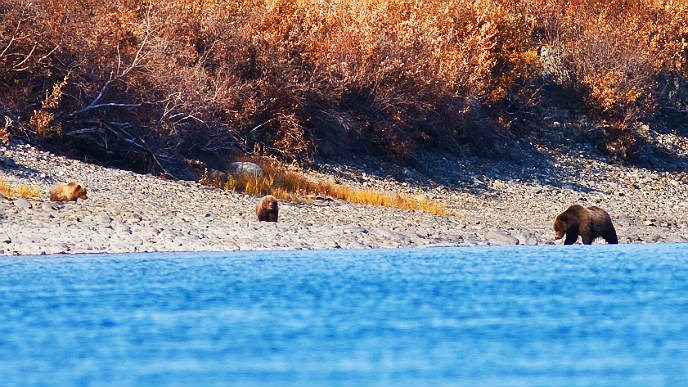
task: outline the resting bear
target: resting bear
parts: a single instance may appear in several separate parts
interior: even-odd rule
[[[577,240],[579,234],[582,238],[583,244],[591,244],[594,239],[598,237],[602,237],[610,244],[618,244],[617,235],[609,214],[604,210],[598,207],[594,206],[586,208],[577,204],[571,206],[562,213],[557,216],[554,220],[555,240],[563,238],[566,234],[564,245],[574,244]]]
[[[256,208],[256,213],[259,221],[277,222],[278,214],[278,203],[276,198],[271,195],[267,195],[260,200]]]
[[[65,184],[63,183],[56,184],[50,191],[50,201],[75,201],[78,199],[87,199],[87,192],[85,188],[81,185],[74,182],[70,182]]]

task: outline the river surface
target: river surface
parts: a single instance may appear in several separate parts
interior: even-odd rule
[[[4,386],[154,386],[673,386],[688,385],[688,244],[655,244],[651,245],[440,248],[394,250],[358,250],[53,256],[0,258],[0,384]]]

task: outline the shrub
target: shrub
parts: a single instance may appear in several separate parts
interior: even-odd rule
[[[311,158],[323,136],[315,119],[324,111],[344,113],[358,120],[357,145],[399,158],[413,158],[418,151],[417,144],[440,144],[480,136],[482,130],[508,131],[515,103],[538,104],[536,94],[543,81],[542,47],[551,47],[557,56],[566,86],[579,92],[575,96],[593,118],[622,128],[639,119],[650,119],[661,113],[660,105],[677,95],[657,82],[668,75],[685,78],[688,73],[688,6],[683,2],[667,0],[627,0],[611,2],[598,0],[430,0],[421,2],[412,0],[236,0],[118,0],[107,2],[91,0],[0,0],[0,113],[18,123],[10,128],[16,135],[52,142],[102,158],[161,173],[177,168],[184,157],[201,158],[210,154],[231,158],[236,153],[256,153],[277,156],[286,160]]]

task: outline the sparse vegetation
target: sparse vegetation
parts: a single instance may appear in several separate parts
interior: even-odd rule
[[[160,173],[178,173],[185,159],[202,159],[209,154],[230,157],[237,153],[269,154],[288,160],[308,158],[333,141],[335,152],[372,151],[402,159],[413,158],[420,146],[455,147],[455,143],[490,148],[489,133],[511,134],[520,117],[530,117],[550,102],[540,93],[545,84],[566,90],[567,106],[578,106],[591,119],[605,125],[609,142],[633,143],[628,129],[638,120],[662,120],[668,113],[688,114],[687,90],[688,64],[688,2],[673,0],[505,0],[330,0],[168,0],[118,0],[106,2],[91,0],[0,0],[0,115],[13,124],[2,127],[11,134],[38,142],[46,140],[66,149],[124,167]],[[322,116],[350,117],[356,125],[342,125],[340,120],[323,123]]]
[[[0,194],[10,199],[17,198],[35,199],[39,197],[42,192],[39,187],[35,186],[25,185],[21,184],[16,186],[16,187],[10,184],[6,181],[0,177]]]
[[[297,172],[290,171],[273,161],[265,160],[260,163],[263,172],[263,176],[251,175],[244,175],[236,176],[221,174],[205,174],[200,181],[204,184],[239,192],[256,195],[272,195],[280,199],[296,202],[306,202],[311,201],[313,196],[318,195],[344,200],[355,203],[392,207],[408,210],[416,210],[439,215],[448,215],[448,210],[440,203],[435,201],[416,198],[398,193],[391,194],[374,190],[353,188],[346,185],[315,180]]]

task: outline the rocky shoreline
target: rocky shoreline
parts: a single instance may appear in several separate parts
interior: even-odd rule
[[[375,248],[489,245],[521,245],[553,244],[552,218],[571,204],[598,205],[610,212],[622,243],[686,242],[688,233],[687,210],[688,185],[682,175],[612,163],[586,146],[566,150],[542,149],[527,154],[518,162],[450,158],[438,155],[428,155],[420,168],[401,168],[372,160],[358,159],[346,164],[322,164],[307,173],[316,178],[325,178],[356,186],[420,195],[444,203],[452,213],[448,217],[390,208],[353,204],[338,200],[316,200],[312,203],[280,202],[280,221],[276,223],[257,222],[254,210],[258,197],[203,186],[195,182],[163,180],[157,177],[94,165],[54,155],[25,144],[15,144],[0,149],[0,177],[11,184],[29,184],[39,186],[43,193],[38,200],[10,199],[0,196],[0,255],[19,255],[169,251],[212,251],[286,249]],[[47,193],[53,184],[70,180],[80,182],[88,188],[88,199],[65,203],[49,202]]]

